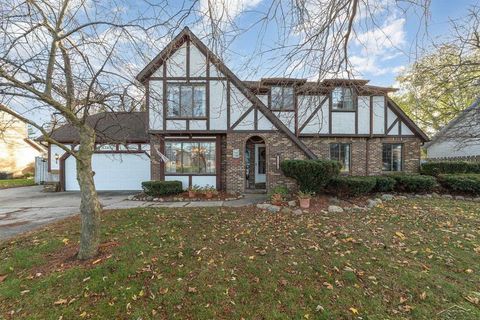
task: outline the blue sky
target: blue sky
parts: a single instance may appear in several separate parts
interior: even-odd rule
[[[430,18],[426,27],[420,19],[421,14],[411,9],[405,14],[399,10],[389,10],[386,14],[382,14],[377,21],[377,25],[357,32],[356,38],[351,41],[349,57],[357,74],[356,77],[371,80],[371,84],[386,86],[395,86],[395,80],[399,73],[421,55],[421,51],[430,46],[432,40],[440,40],[448,36],[451,32],[449,19],[458,19],[465,15],[469,7],[480,2],[480,0],[433,0],[430,7]],[[256,52],[276,46],[274,45],[277,31],[274,26],[270,26],[266,31],[260,31],[259,27],[249,30],[233,41],[229,47],[229,51],[224,55],[227,65],[243,79],[257,79],[262,77],[281,76],[285,75],[282,68],[272,67],[274,63],[274,57],[261,57]],[[229,0],[228,5],[242,3],[233,9],[236,23],[241,26],[255,20],[256,11],[261,11],[271,3],[265,0]],[[382,4],[390,0],[380,0],[377,2]],[[259,44],[259,34],[264,36]],[[298,77],[310,78],[309,74]],[[371,3],[378,0],[370,0]]]

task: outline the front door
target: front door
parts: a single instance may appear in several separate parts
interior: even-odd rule
[[[266,181],[266,149],[265,144],[255,144],[255,184],[261,183],[265,183]]]

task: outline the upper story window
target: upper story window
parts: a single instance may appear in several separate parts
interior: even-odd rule
[[[352,88],[344,87],[336,87],[332,92],[332,106],[333,110],[342,111],[351,111],[355,110],[354,97],[353,90]]]
[[[294,110],[294,92],[293,87],[289,87],[273,86],[271,89],[271,109],[276,110]]]
[[[167,114],[169,117],[182,118],[206,117],[205,89],[205,85],[201,84],[202,85],[197,84],[193,85],[191,84],[168,84],[167,93]]]

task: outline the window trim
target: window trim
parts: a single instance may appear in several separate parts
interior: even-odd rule
[[[165,89],[166,94],[165,101],[166,105],[164,107],[166,110],[165,120],[208,120],[207,103],[207,82],[168,82],[167,80],[166,84],[166,91]],[[180,111],[182,110],[181,105],[181,87],[191,87],[192,91],[192,114],[194,107],[194,87],[203,87],[205,92],[204,103],[204,115],[200,116],[191,116],[181,115],[177,116],[169,114],[169,101],[168,94],[170,86],[176,86],[180,88],[179,93],[179,101]]]
[[[275,86],[271,86],[269,92],[268,96],[269,102],[268,100],[270,110],[272,111],[281,112],[295,112],[296,106],[296,95],[294,87],[289,85],[290,86],[282,85],[273,85]],[[284,89],[287,88],[291,88],[292,90],[292,99],[293,105],[289,108],[274,108],[272,104],[273,100],[272,99],[272,89],[274,88],[281,88],[282,95],[281,93],[282,99],[281,98],[282,104],[283,107],[284,103]]]
[[[340,172],[341,174],[345,174],[347,175],[351,174],[352,170],[352,143],[333,142],[330,142],[329,145],[329,159],[332,160],[338,161],[341,162],[338,160],[332,159],[332,153],[331,151],[332,145],[338,144],[339,145],[348,145],[349,147],[349,166],[347,171]]]
[[[348,86],[337,86],[332,89],[330,93],[331,107],[332,112],[357,112],[358,110],[358,103],[357,94],[355,88]],[[335,108],[335,104],[333,100],[333,97],[334,91],[339,88],[343,90],[347,90],[345,89],[351,90],[352,103],[352,107],[351,109],[347,109],[341,108],[343,109],[337,109]],[[343,101],[344,105],[345,101]]]
[[[384,142],[386,143],[382,143],[382,150],[381,148],[382,156],[382,172],[403,172],[404,170],[404,143],[390,142]],[[387,145],[391,146],[390,147],[390,149],[395,145],[400,145],[401,149],[400,156],[400,170],[386,170],[384,169],[383,148]],[[392,169],[393,167],[393,156],[390,162],[390,168]]]
[[[193,139],[184,138],[180,139],[165,139],[164,144],[164,151],[166,148],[166,143],[182,143],[182,151],[183,149],[183,143],[214,143],[215,149],[214,153],[215,159],[215,173],[202,173],[186,172],[188,173],[183,172],[183,160],[182,163],[182,172],[167,172],[167,166],[165,162],[161,162],[164,167],[164,176],[216,176],[220,173],[217,167],[219,163],[219,159],[217,159],[218,151],[217,152],[218,144],[216,139]]]

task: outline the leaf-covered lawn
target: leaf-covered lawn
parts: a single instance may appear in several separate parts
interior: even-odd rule
[[[103,215],[103,245],[100,257],[81,265],[69,258],[76,250],[78,235],[78,219],[71,219],[51,226],[47,229],[0,245],[0,285],[0,317],[51,319],[143,319],[157,318],[226,319],[337,319],[342,318],[389,319],[480,319],[480,204],[440,199],[416,199],[391,202],[368,212],[332,214],[310,213],[298,216],[265,213],[253,208],[156,209],[148,208],[108,212]]]
[[[33,178],[26,178],[24,179],[12,179],[0,180],[0,189],[13,188],[13,187],[30,186],[35,184]]]

